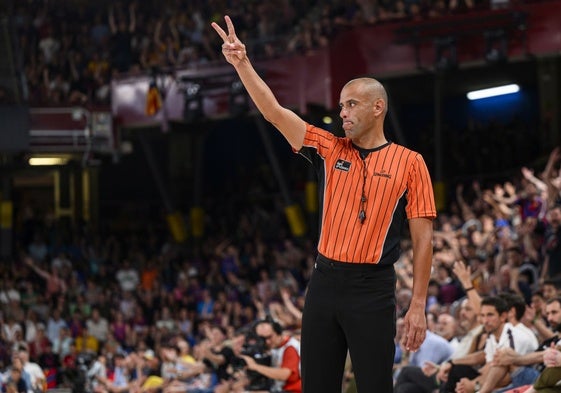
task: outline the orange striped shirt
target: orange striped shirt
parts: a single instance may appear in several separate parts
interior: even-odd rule
[[[320,196],[320,225],[321,231],[318,247],[319,253],[326,257],[340,262],[393,264],[398,258],[400,253],[399,246],[404,222],[408,219],[425,217],[431,219],[437,217],[431,180],[425,162],[420,154],[394,143],[388,143],[376,149],[368,150],[369,154],[363,159],[358,148],[353,145],[350,139],[337,137],[327,131],[308,124],[303,146],[299,153],[308,159],[318,171]],[[367,216],[362,224],[359,219],[359,213],[363,208]],[[366,201],[361,203],[363,185]]]

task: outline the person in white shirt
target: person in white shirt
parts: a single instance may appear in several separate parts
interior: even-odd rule
[[[138,271],[132,267],[129,260],[125,259],[121,268],[116,272],[116,277],[121,289],[126,292],[134,291],[140,283],[140,279]]]
[[[100,343],[100,345],[106,341],[108,337],[109,333],[109,324],[107,320],[101,316],[99,309],[95,307],[92,310],[91,316],[86,322],[86,327],[89,334],[97,339]]]
[[[52,311],[52,316],[48,319],[47,324],[47,337],[51,342],[55,342],[60,336],[60,330],[67,325],[66,321],[61,317],[61,313],[60,309],[56,308]]]
[[[550,348],[553,343],[557,343],[558,339],[558,335],[556,334],[551,337],[543,341],[537,350],[524,355],[509,349],[501,349],[495,355],[493,361],[493,366],[490,371],[480,390],[481,393],[488,393],[492,391],[497,381],[502,380],[506,375],[510,375],[511,382],[507,388],[511,389],[534,383],[539,374],[539,368],[534,367],[544,363],[544,358],[546,351]],[[561,298],[549,299],[545,307],[545,313],[549,326],[557,333],[561,327]]]
[[[438,319],[437,328],[441,335],[451,341],[457,341],[450,359],[461,358],[481,348],[484,342],[486,336],[482,335],[483,326],[478,322],[478,315],[472,301],[466,298],[461,303],[458,317],[458,321],[450,321],[451,314],[441,314]],[[439,385],[447,380],[449,364],[445,363],[437,364],[431,361],[427,361],[419,367],[404,367],[399,374],[394,389],[395,393],[431,393],[438,389]],[[479,300],[477,303],[477,311],[479,308]],[[451,337],[452,332],[455,332],[455,336]],[[457,324],[458,329],[455,328]]]
[[[108,383],[107,377],[106,358],[104,355],[100,355],[94,363],[87,372],[88,382],[93,392],[98,393],[105,392],[105,387]]]
[[[538,346],[537,337],[531,336],[523,329],[516,327],[519,323],[518,316],[514,304],[514,298],[497,296],[483,299],[481,306],[481,318],[484,328],[488,335],[484,350],[484,365],[479,371],[479,376],[472,378],[461,378],[456,385],[455,393],[479,392],[491,368],[493,359],[496,352],[502,348],[510,348],[521,354],[527,354],[536,350]],[[508,321],[509,317],[514,324]],[[494,386],[491,388],[496,388],[501,386]],[[504,300],[509,298],[509,302]]]
[[[31,386],[31,390],[36,392],[45,390],[43,387],[46,381],[46,377],[41,367],[36,363],[29,361],[29,354],[28,349],[24,346],[20,346],[18,349],[18,354],[23,364],[23,368],[25,372],[29,375]]]

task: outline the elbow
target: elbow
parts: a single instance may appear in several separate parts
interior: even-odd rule
[[[276,111],[273,109],[265,111],[262,111],[263,116],[265,120],[275,126],[280,122],[280,115],[279,117],[280,112]]]
[[[264,108],[259,108],[261,113],[268,122],[276,126],[280,123],[285,115],[283,107],[276,103],[268,106]]]

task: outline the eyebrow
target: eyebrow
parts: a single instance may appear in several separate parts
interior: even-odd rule
[[[359,103],[360,101],[354,98],[350,98],[352,99],[347,99],[349,100],[339,102],[339,106],[344,105],[342,104],[347,104],[352,102]]]

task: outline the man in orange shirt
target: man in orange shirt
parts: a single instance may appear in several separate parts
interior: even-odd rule
[[[416,351],[424,340],[426,332],[425,306],[432,259],[432,221],[436,216],[431,180],[425,163],[421,155],[386,139],[384,132],[384,121],[388,107],[387,93],[380,82],[372,78],[360,78],[349,81],[342,89],[339,102],[345,137],[341,138],[307,123],[295,113],[281,106],[270,89],[254,69],[246,53],[245,46],[237,37],[231,19],[226,15],[227,33],[216,23],[211,24],[223,40],[222,52],[227,62],[232,64],[250,96],[263,116],[281,132],[293,148],[313,165],[319,176],[321,234],[318,243],[318,255],[308,288],[302,323],[302,388],[305,393],[340,393],[347,350],[350,354],[358,392],[389,393],[393,391],[392,370],[395,347],[393,339],[395,332],[395,271],[392,265],[399,259],[401,234],[404,225],[408,220],[413,252],[413,278],[412,299],[404,319],[404,347],[409,351]]]
[[[264,320],[257,323],[254,329],[258,336],[263,339],[272,353],[271,366],[267,366],[259,364],[251,357],[244,355],[241,356],[246,363],[248,370],[255,371],[274,381],[274,387],[271,391],[277,392],[298,393],[302,392],[300,372],[300,342],[294,338],[287,335],[283,335],[282,327],[276,322]]]

